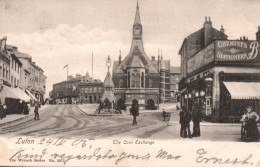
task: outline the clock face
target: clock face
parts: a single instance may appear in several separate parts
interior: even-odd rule
[[[134,32],[136,35],[140,35],[141,34],[141,30],[138,28],[137,27],[134,31]]]

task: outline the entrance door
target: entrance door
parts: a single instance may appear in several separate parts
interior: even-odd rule
[[[206,98],[206,116],[211,115],[211,99],[210,98]]]
[[[155,109],[155,104],[153,99],[149,99],[148,101],[147,99],[147,109],[150,110],[155,110],[156,108]]]
[[[89,96],[89,102],[92,103],[92,96]]]

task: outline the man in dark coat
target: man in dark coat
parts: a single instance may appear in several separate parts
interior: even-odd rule
[[[138,104],[134,105],[132,105],[132,109],[131,107],[133,117],[133,121],[132,125],[137,125],[136,117],[140,115],[139,114]]]
[[[202,114],[198,107],[195,105],[194,104],[192,111],[192,116],[193,126],[193,130],[192,137],[197,137],[201,135],[200,130],[200,123],[202,120]]]
[[[38,112],[40,105],[37,103],[36,103],[34,111],[35,115],[35,119],[34,117],[35,120],[40,120],[39,117],[39,113]]]
[[[185,126],[186,130],[184,130],[188,132],[188,137],[191,138],[193,138],[191,136],[190,127],[191,117],[191,113],[188,111],[186,111],[185,114]]]
[[[4,107],[4,105],[0,104],[0,119],[4,118],[5,116],[6,118],[6,113]]]
[[[181,124],[180,135],[181,137],[186,138],[187,136],[186,126],[185,123],[186,123],[185,120],[185,111],[184,107],[183,107],[180,112],[179,114],[180,118],[179,123]]]

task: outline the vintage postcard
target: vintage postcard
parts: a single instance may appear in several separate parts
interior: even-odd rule
[[[260,167],[260,137],[259,133],[260,95],[260,1],[256,0],[114,0],[0,0],[0,150],[0,166],[132,166],[199,167],[203,166],[210,167],[218,166],[229,167]]]

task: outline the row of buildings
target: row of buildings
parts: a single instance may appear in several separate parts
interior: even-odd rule
[[[170,60],[164,60],[162,54],[158,53],[158,58],[152,56],[149,58],[145,52],[142,39],[143,30],[140,18],[139,7],[137,3],[136,13],[132,32],[133,37],[130,52],[122,61],[121,52],[117,60],[113,62],[112,75],[112,79],[114,87],[115,101],[113,102],[119,105],[117,106],[125,106],[129,108],[134,100],[137,100],[140,109],[158,109],[159,103],[170,102],[178,102],[178,85],[180,78],[180,68],[175,66],[171,66]],[[88,74],[84,76],[77,75],[75,78],[68,78],[68,80],[58,83],[53,85],[53,90],[51,93],[51,97],[55,99],[69,99],[69,102],[76,99],[81,102],[81,101],[89,103],[98,102],[102,95],[103,91],[103,82],[90,78]]]
[[[1,90],[5,87],[9,90],[5,92],[5,95],[5,96],[1,96],[1,103],[5,103],[4,101],[5,97],[11,97],[13,96],[10,94],[18,94],[14,91],[21,89],[29,95],[35,100],[42,102],[44,101],[44,97],[46,86],[46,77],[43,70],[36,63],[32,61],[32,57],[30,55],[20,52],[16,46],[7,45],[7,37],[3,37],[0,41],[0,82]],[[20,88],[18,89],[11,89],[13,88]],[[4,92],[0,92],[3,94],[4,95]]]
[[[103,91],[103,83],[101,80],[97,79],[92,79],[89,75],[87,72],[85,76],[81,76],[80,74],[76,74],[75,78],[72,75],[68,76],[67,80],[54,84],[52,90],[49,94],[50,97],[54,100],[55,100],[56,104],[63,103],[98,103],[100,98],[101,98]]]
[[[186,37],[184,40],[179,53],[181,57],[181,70],[179,86],[181,97],[181,106],[189,110],[197,109],[203,112],[204,116],[215,122],[236,122],[240,120],[241,116],[244,112],[245,107],[249,105],[253,107],[253,110],[260,114],[260,32],[260,27],[258,27],[258,31],[256,34],[256,40],[249,40],[245,37],[235,40],[229,40],[222,25],[220,30],[218,30],[213,27],[210,18],[205,17],[205,22],[202,28]]]

